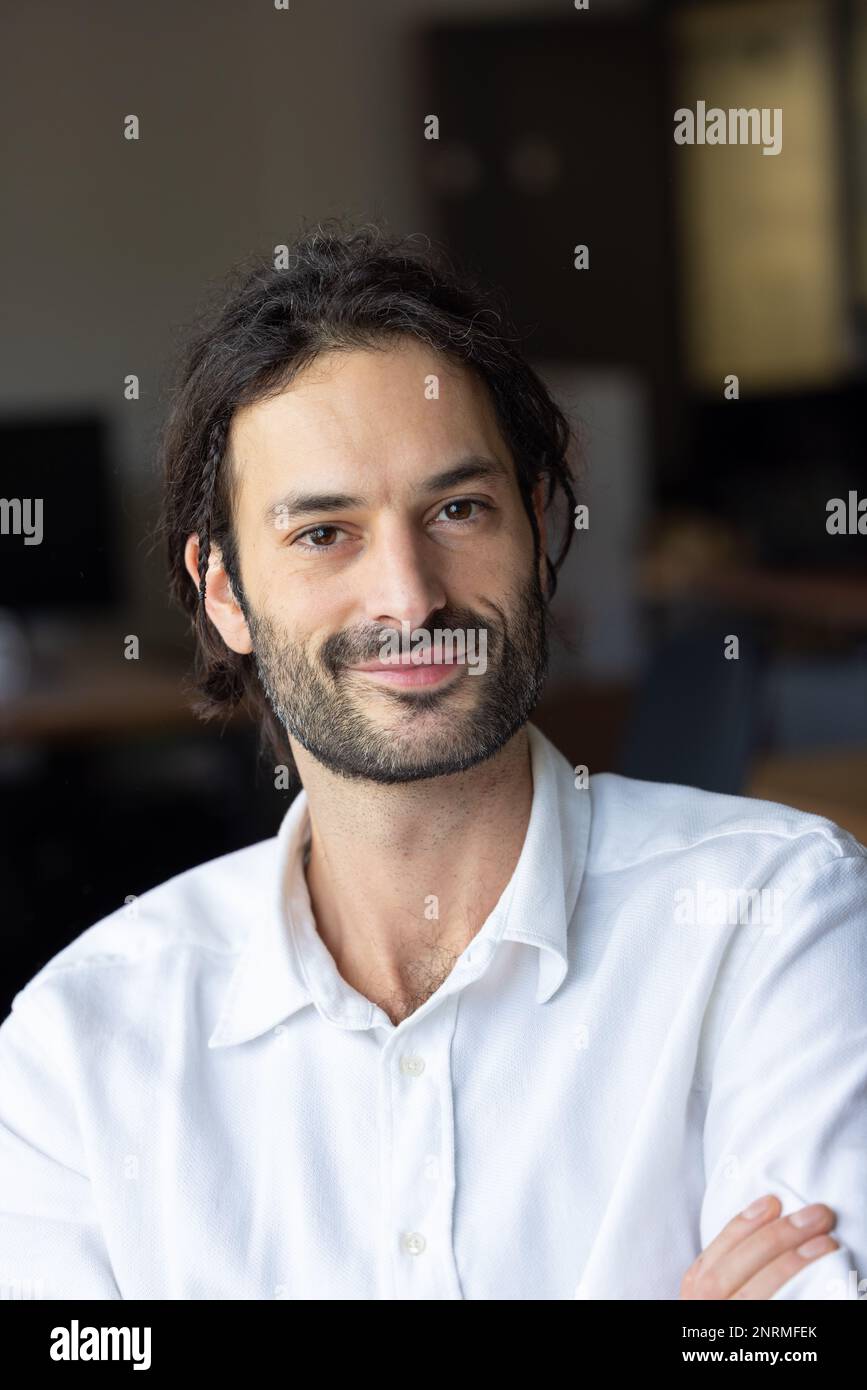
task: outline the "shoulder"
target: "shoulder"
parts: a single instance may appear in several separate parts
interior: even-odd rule
[[[652,783],[601,773],[591,778],[592,814],[587,870],[593,908],[603,905],[602,921],[618,921],[617,939],[642,960],[662,961],[704,1018],[697,1070],[705,1086],[712,1073],[720,1039],[735,1015],[753,1035],[748,1048],[759,1049],[758,1020],[762,1020],[765,1056],[777,1045],[772,1038],[825,1036],[828,1046],[845,1055],[845,1038],[861,1037],[867,1020],[867,994],[860,983],[867,979],[867,849],[832,821],[776,803],[714,793],[681,785]],[[648,957],[648,935],[654,944]]]
[[[838,860],[847,860],[862,874],[867,868],[867,850],[853,836],[828,819],[773,802],[716,793],[678,784],[648,782],[604,772],[591,777],[592,813],[589,870],[603,873],[636,868],[665,870],[671,864],[719,865],[733,877],[755,877],[785,866],[808,875]]]
[[[276,869],[277,836],[273,837],[191,867],[123,904],[79,934],[39,970],[13,998],[12,1009],[16,1014],[31,1013],[35,1018],[51,1007],[51,1001],[74,994],[83,1005],[100,995],[111,994],[117,1009],[122,1009],[127,998],[131,1004],[142,981],[166,980],[181,971],[189,978],[230,969],[248,938],[251,925],[268,909],[277,892]]]
[[[684,971],[692,960],[732,999],[739,997],[732,980],[758,976],[787,981],[785,996],[791,1001],[796,986],[806,995],[821,981],[840,998],[854,975],[867,973],[867,850],[853,836],[829,820],[776,803],[714,793],[681,785],[651,783],[602,773],[591,779],[592,813],[587,868],[593,902],[622,910],[624,920],[643,936],[652,929],[656,943],[669,943]]]

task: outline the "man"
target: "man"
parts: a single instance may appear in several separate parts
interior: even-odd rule
[[[864,990],[867,851],[833,824],[783,807],[603,774],[583,779],[529,720],[545,677],[547,606],[567,544],[572,505],[566,421],[519,353],[502,309],[429,253],[366,227],[348,235],[318,229],[299,240],[287,269],[255,268],[193,342],[164,439],[167,535],[174,588],[197,628],[200,712],[213,715],[246,700],[261,715],[277,778],[297,774],[302,785],[275,838],[182,873],[81,934],[23,989],[0,1033],[2,1257],[12,1277],[37,1281],[44,1297],[369,1299],[800,1298],[847,1296],[867,1260],[867,994]],[[553,563],[547,554],[554,496],[567,500],[567,535]]]

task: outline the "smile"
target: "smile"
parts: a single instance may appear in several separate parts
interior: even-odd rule
[[[435,663],[403,664],[383,662],[348,668],[351,672],[371,678],[381,684],[404,687],[427,687],[451,681],[461,669],[461,663]]]

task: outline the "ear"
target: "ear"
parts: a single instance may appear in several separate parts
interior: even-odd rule
[[[549,579],[547,561],[547,528],[544,508],[546,484],[544,479],[540,479],[534,487],[532,494],[532,502],[539,533],[539,580],[543,594],[548,595]]]
[[[222,562],[219,547],[212,547],[209,553],[206,577],[205,611],[228,647],[239,654],[248,654],[254,649],[243,613],[233,594],[230,581]],[[187,540],[184,553],[185,565],[193,581],[197,594],[199,590],[198,564],[199,560],[199,539],[197,534],[191,534]]]

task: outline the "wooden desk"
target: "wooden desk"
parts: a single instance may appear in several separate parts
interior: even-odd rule
[[[760,567],[738,566],[688,570],[648,564],[641,582],[641,597],[652,602],[682,601],[720,603],[749,612],[813,624],[823,628],[862,632],[867,631],[867,575],[777,571]]]
[[[105,735],[131,734],[166,729],[194,732],[217,728],[198,719],[192,712],[183,687],[191,662],[175,663],[163,657],[134,660],[104,653],[67,664],[51,681],[38,680],[26,692],[0,704],[0,741],[5,743],[58,742]]]

